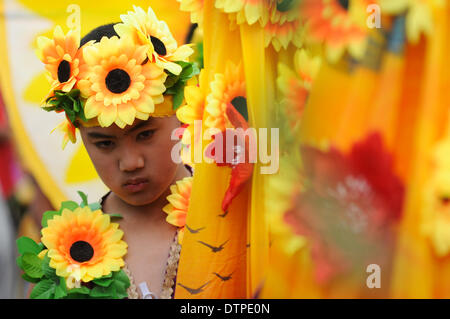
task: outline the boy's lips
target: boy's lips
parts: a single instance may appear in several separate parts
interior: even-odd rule
[[[126,181],[123,185],[124,188],[131,192],[138,192],[145,188],[149,183],[149,180],[146,178],[134,178]]]

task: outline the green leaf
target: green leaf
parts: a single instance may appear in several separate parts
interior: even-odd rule
[[[165,83],[164,84],[166,88],[167,89],[168,89],[174,86],[177,82],[179,78],[179,76],[174,75],[170,73],[169,72],[169,76],[166,79]]]
[[[94,202],[96,203],[92,203],[88,205],[91,210],[93,211],[98,210],[102,208],[100,203]]]
[[[65,279],[61,277],[59,277],[59,285],[56,286],[55,291],[55,297],[56,299],[60,299],[68,295],[67,290]]]
[[[113,293],[114,295],[114,290],[112,287],[108,287],[94,286],[96,287],[92,288],[89,295],[94,298],[105,298],[112,297]]]
[[[41,280],[40,279],[36,278],[33,278],[24,273],[21,276],[24,280],[32,283],[37,283]]]
[[[130,285],[130,281],[129,278],[123,270],[121,269],[120,271],[114,272],[113,277],[114,280],[116,280],[120,281],[124,283],[127,289]]]
[[[80,94],[80,90],[78,89],[72,89],[71,91],[67,93],[68,96],[74,98],[78,98]]]
[[[42,261],[37,255],[30,253],[25,253],[22,257],[22,263],[23,269],[27,275],[33,278],[41,278],[44,274],[43,270],[42,269]]]
[[[17,264],[19,268],[23,270],[23,267],[22,256],[20,256],[16,258],[16,264]]]
[[[107,214],[111,217],[109,218],[117,218],[121,219],[124,217],[120,214]]]
[[[30,296],[31,299],[51,299],[54,293],[55,289],[55,282],[47,279],[43,280],[36,284],[31,293]]]
[[[23,236],[16,240],[16,242],[19,254],[30,253],[37,254],[42,250],[38,244],[33,240],[30,238]]]
[[[43,215],[41,223],[42,227],[44,228],[48,226],[48,220],[50,220],[54,218],[54,216],[59,215],[61,215],[61,212],[57,211],[48,211],[43,214]]]
[[[101,278],[93,280],[93,283],[102,287],[106,287],[110,286],[113,281],[113,279],[111,278]]]
[[[73,201],[65,201],[61,203],[60,213],[63,209],[67,209],[73,211],[80,206],[75,202]]]
[[[78,193],[82,200],[82,204],[84,205],[80,205],[81,207],[88,206],[88,199],[86,194],[80,191],[76,192]]]
[[[67,290],[67,292],[69,295],[74,294],[78,294],[89,295],[91,290],[85,286],[81,286],[80,288],[75,288]]]
[[[173,96],[173,110],[177,110],[178,107],[180,107],[183,101],[184,97],[184,84],[181,89]]]
[[[64,298],[67,299],[89,299],[89,295],[88,294],[72,293],[70,295],[70,293]]]
[[[127,288],[125,284],[122,282],[117,280],[112,283],[111,288],[113,289],[114,293],[114,298],[117,299],[122,299],[128,296],[127,292]]]
[[[50,259],[47,254],[46,254],[42,261],[42,269],[45,277],[52,280],[56,281],[59,277],[56,274],[56,270],[49,265],[50,261]]]

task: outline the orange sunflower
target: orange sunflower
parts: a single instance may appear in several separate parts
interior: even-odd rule
[[[146,120],[155,110],[155,105],[164,102],[163,92],[167,89],[163,86],[167,76],[163,68],[153,63],[145,63],[148,46],[144,45],[135,45],[128,37],[120,38],[114,36],[110,38],[103,37],[101,41],[85,47],[84,52],[84,58],[89,69],[85,77],[78,83],[82,96],[87,99],[84,108],[86,118],[91,119],[96,117],[100,126],[107,127],[114,123],[121,128],[132,124],[135,118]]]
[[[367,15],[366,10],[368,5],[375,3],[375,0],[304,0],[301,5],[301,13],[306,25],[306,39],[313,43],[320,43],[324,45],[327,58],[332,62],[336,62],[347,50],[354,58],[361,58],[365,51],[368,32],[368,28],[366,24]]]
[[[72,122],[66,118],[66,119],[57,126],[51,132],[58,130],[64,134],[62,146],[63,150],[66,146],[69,140],[73,143],[77,142],[76,141],[76,129]]]
[[[72,30],[68,30],[66,36],[60,26],[56,26],[53,33],[53,40],[43,36],[37,37],[37,48],[36,53],[39,59],[45,64],[45,68],[50,72],[49,79],[51,83],[51,90],[47,97],[53,94],[53,90],[61,90],[68,93],[75,85],[80,74],[80,69],[82,62],[82,50],[78,50],[80,43],[80,37],[78,33]]]
[[[271,3],[277,0],[215,0],[215,7],[222,10],[224,12],[230,14],[230,19],[235,20],[237,24],[241,24],[245,22],[251,25],[259,21],[264,25],[267,20],[267,2]]]
[[[176,184],[170,187],[171,193],[166,199],[170,202],[162,210],[168,214],[166,221],[175,226],[180,228],[178,236],[178,240],[181,245],[183,239],[184,233],[184,228],[186,224],[186,219],[189,206],[191,192],[193,179],[192,177],[187,177],[183,179],[176,182]]]
[[[183,68],[175,62],[180,61],[188,61],[188,57],[194,52],[190,45],[185,45],[179,46],[171,33],[167,24],[163,21],[158,20],[153,10],[149,6],[147,14],[141,7],[133,6],[135,12],[128,12],[128,14],[120,16],[123,23],[117,24],[113,27],[120,37],[129,37],[135,41],[136,44],[148,46],[147,56],[150,61],[154,62],[175,75],[179,75]]]
[[[117,271],[124,266],[123,258],[127,251],[127,244],[120,239],[123,237],[123,232],[117,228],[120,226],[116,223],[110,223],[110,217],[99,210],[92,211],[88,206],[83,207],[78,207],[74,210],[64,209],[61,215],[57,215],[48,221],[48,226],[42,229],[42,243],[47,247],[50,260],[50,266],[55,269],[57,275],[70,280],[74,279],[78,281],[88,282],[96,278],[108,275],[113,271]]]
[[[226,65],[224,74],[220,73],[214,75],[214,80],[210,83],[211,91],[206,99],[205,116],[205,125],[210,128],[216,128],[224,132],[227,128],[234,128],[227,116],[227,107],[232,106],[237,109],[243,109],[246,113],[246,87],[243,69],[241,63],[237,66],[229,61]]]
[[[267,22],[264,26],[265,34],[265,40],[266,48],[271,42],[276,51],[279,51],[281,48],[286,49],[290,43],[299,48],[302,46],[303,40],[304,27],[300,20],[300,2],[295,0],[285,0],[283,1],[270,3],[272,4],[265,9],[269,12],[269,17]]]
[[[176,115],[179,120],[187,125],[182,137],[182,143],[185,147],[182,153],[182,157],[188,164],[192,166],[193,162],[192,158],[189,158],[187,149],[189,149],[193,143],[197,143],[202,139],[201,130],[194,130],[195,121],[202,121],[205,105],[205,101],[206,95],[205,90],[202,86],[204,75],[205,73],[202,71],[199,76],[199,81],[200,85],[189,85],[185,87],[184,95],[186,104],[177,109]]]

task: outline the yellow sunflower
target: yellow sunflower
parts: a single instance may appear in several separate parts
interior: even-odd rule
[[[361,59],[365,51],[367,43],[368,28],[366,24],[367,16],[367,6],[376,2],[374,0],[303,0],[301,6],[301,13],[306,25],[306,40],[312,43],[324,44],[326,55],[331,62],[336,62],[347,50],[354,58]]]
[[[265,40],[266,48],[271,42],[276,51],[278,51],[282,48],[286,49],[290,43],[299,48],[302,46],[304,33],[304,27],[300,19],[300,2],[295,0],[285,0],[279,3],[274,1],[267,9],[269,13],[269,17],[267,22],[264,26],[265,34]],[[285,3],[289,3],[289,5],[282,5]]]
[[[45,67],[50,73],[48,77],[51,83],[51,89],[48,97],[52,94],[54,90],[61,90],[68,93],[75,85],[80,74],[80,67],[82,63],[82,50],[78,50],[80,43],[80,38],[78,33],[71,30],[68,31],[66,36],[60,26],[56,26],[53,33],[53,40],[43,36],[37,37],[37,48],[36,53],[38,57],[45,65]]]
[[[155,105],[164,102],[163,93],[166,89],[164,85],[167,75],[162,67],[150,62],[145,63],[148,46],[144,45],[135,45],[128,37],[120,38],[114,36],[110,38],[103,37],[101,41],[85,47],[84,52],[84,58],[89,69],[85,77],[78,83],[82,96],[87,99],[84,108],[86,118],[91,119],[96,117],[100,126],[107,127],[114,123],[121,128],[132,124],[135,118],[146,120],[155,110]]]
[[[56,269],[56,275],[66,278],[74,278],[78,281],[88,282],[96,278],[108,275],[113,271],[117,271],[124,266],[123,256],[127,253],[127,244],[120,239],[123,237],[123,232],[118,229],[119,225],[115,223],[110,223],[110,217],[99,210],[92,211],[88,206],[81,208],[80,206],[73,211],[66,209],[63,210],[61,215],[57,215],[52,219],[48,221],[48,226],[42,229],[42,243],[47,247],[50,260],[50,266]]]
[[[230,14],[230,19],[235,20],[237,24],[241,24],[245,22],[251,25],[259,21],[264,26],[268,17],[267,4],[270,3],[276,2],[276,0],[215,0],[215,7],[222,10],[224,12]]]
[[[202,70],[199,77],[199,85],[189,85],[185,87],[184,95],[186,104],[177,109],[176,114],[177,118],[183,123],[187,125],[182,138],[182,143],[184,146],[182,154],[183,161],[189,165],[193,166],[192,153],[189,159],[187,150],[194,143],[198,142],[202,139],[201,130],[194,131],[194,125],[195,121],[201,121],[203,118],[206,94],[205,90],[201,85],[205,74]]]
[[[156,16],[153,10],[149,7],[147,13],[140,7],[133,6],[134,12],[130,11],[127,15],[120,16],[123,23],[115,24],[114,29],[121,38],[128,37],[132,38],[137,44],[144,45],[148,45],[147,56],[150,61],[154,62],[175,75],[179,75],[183,68],[175,61],[188,61],[189,56],[194,52],[190,45],[184,45],[178,46],[167,25],[164,21],[159,21]]]
[[[61,131],[64,135],[63,139],[62,148],[63,149],[65,148],[69,140],[73,143],[77,142],[76,141],[76,129],[74,125],[67,118],[62,122],[54,129],[50,132],[57,130]]]
[[[184,228],[186,223],[186,219],[189,206],[193,177],[187,177],[183,179],[176,182],[176,184],[170,187],[171,193],[166,199],[170,202],[162,210],[168,214],[166,221],[175,226],[180,228],[178,236],[178,240],[181,245],[183,239],[184,233]]]
[[[180,4],[180,10],[186,12],[190,12],[191,21],[192,23],[196,23],[200,26],[202,25],[203,21],[203,12],[204,0],[177,0]]]
[[[211,128],[216,128],[224,132],[228,128],[233,128],[233,127],[226,114],[227,107],[231,105],[236,108],[241,106],[246,108],[246,87],[244,74],[242,64],[236,65],[229,61],[228,61],[225,68],[225,72],[215,74],[213,80],[210,84],[211,92],[206,98],[205,117],[205,126]]]
[[[417,43],[419,40],[422,33],[428,36],[432,35],[433,27],[433,16],[432,14],[433,8],[441,8],[444,4],[445,0],[399,0],[395,1],[389,0],[378,0],[380,4],[382,12],[387,14],[400,15],[406,13],[406,31],[408,39],[413,43]]]

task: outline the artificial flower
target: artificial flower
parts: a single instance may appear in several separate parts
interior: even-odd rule
[[[206,97],[205,90],[201,85],[205,73],[201,72],[199,76],[199,81],[200,85],[189,85],[185,87],[184,94],[186,104],[177,109],[176,114],[177,117],[181,122],[187,124],[182,136],[182,144],[186,147],[182,151],[182,156],[184,162],[192,166],[192,156],[187,155],[191,153],[188,151],[189,147],[192,151],[192,145],[201,141],[202,137],[201,130],[194,130],[195,121],[201,121],[203,118]]]
[[[247,23],[251,25],[259,21],[264,25],[267,20],[267,0],[215,0],[215,7],[221,10],[226,13],[231,14],[230,18],[238,23],[238,24]],[[269,0],[269,2],[274,2],[274,0]]]
[[[370,261],[381,265],[385,264],[393,243],[393,229],[400,219],[403,205],[404,186],[394,172],[391,154],[387,153],[379,134],[374,133],[363,140],[354,144],[349,153],[345,154],[334,148],[324,151],[308,146],[302,148],[302,158],[304,162],[305,189],[296,198],[296,202],[283,218],[296,234],[303,236],[308,240],[315,265],[316,280],[320,283],[324,283],[353,269],[359,269]]]
[[[62,148],[63,150],[66,146],[69,140],[73,143],[77,142],[76,141],[76,129],[72,122],[70,121],[67,118],[62,122],[54,129],[52,131],[58,130],[62,132],[64,135],[62,144]]]
[[[373,0],[304,0],[301,5],[301,13],[306,25],[306,40],[314,44],[318,43],[324,45],[327,58],[332,62],[336,62],[346,51],[355,58],[360,59],[364,55],[367,43],[368,28],[366,24],[367,16],[367,6],[376,2]]]
[[[271,42],[276,51],[280,51],[280,48],[287,49],[290,43],[299,48],[303,45],[304,30],[305,30],[300,18],[300,2],[296,0],[285,0],[279,3],[275,1],[266,9],[269,13],[269,17],[267,21],[264,25],[265,35],[265,42],[266,48]]]
[[[84,57],[89,69],[85,77],[78,83],[82,96],[87,99],[84,108],[84,112],[87,119],[97,118],[99,124],[103,127],[107,127],[114,123],[121,128],[132,124],[135,118],[146,120],[155,110],[155,105],[162,103],[164,99],[163,94],[166,89],[164,83],[167,76],[163,68],[154,63],[149,62],[145,63],[148,45],[135,45],[129,37],[119,38],[115,36],[110,38],[104,37],[100,41],[84,48]]]
[[[140,7],[133,6],[134,12],[130,11],[127,15],[120,16],[123,23],[115,24],[114,29],[121,38],[128,37],[132,39],[139,45],[148,45],[147,56],[150,61],[154,62],[175,75],[179,75],[183,68],[175,62],[180,61],[188,61],[188,57],[193,54],[193,49],[188,45],[184,45],[178,46],[167,25],[164,21],[158,20],[153,10],[150,6],[147,13]]]
[[[62,210],[61,215],[56,215],[47,222],[47,227],[42,229],[42,243],[47,247],[50,260],[50,266],[55,269],[57,275],[66,278],[71,276],[77,280],[88,282],[96,278],[108,275],[113,271],[119,271],[124,265],[123,257],[127,252],[127,244],[120,239],[123,237],[123,232],[117,228],[120,226],[116,223],[110,223],[110,217],[99,210],[92,211],[88,206],[76,208],[72,211],[66,208]]]
[[[182,243],[184,234],[184,229],[189,206],[193,177],[186,177],[181,180],[177,181],[175,185],[171,185],[170,189],[171,193],[166,199],[170,202],[162,210],[169,215],[165,218],[168,223],[180,228],[178,236],[178,240],[180,244]]]
[[[216,128],[224,132],[226,128],[234,128],[227,116],[227,108],[232,107],[247,111],[246,94],[246,87],[244,74],[242,64],[236,65],[229,61],[228,61],[225,68],[225,72],[215,74],[213,80],[210,84],[211,91],[206,100],[205,113],[205,126],[211,128]]]
[[[37,49],[36,53],[40,60],[45,64],[45,68],[50,72],[49,79],[51,83],[51,90],[47,97],[52,95],[54,90],[61,90],[68,93],[75,85],[80,75],[80,70],[82,63],[82,50],[79,50],[80,40],[79,34],[73,30],[69,30],[66,35],[64,33],[60,26],[56,26],[54,30],[52,39],[43,36],[37,37]]]

